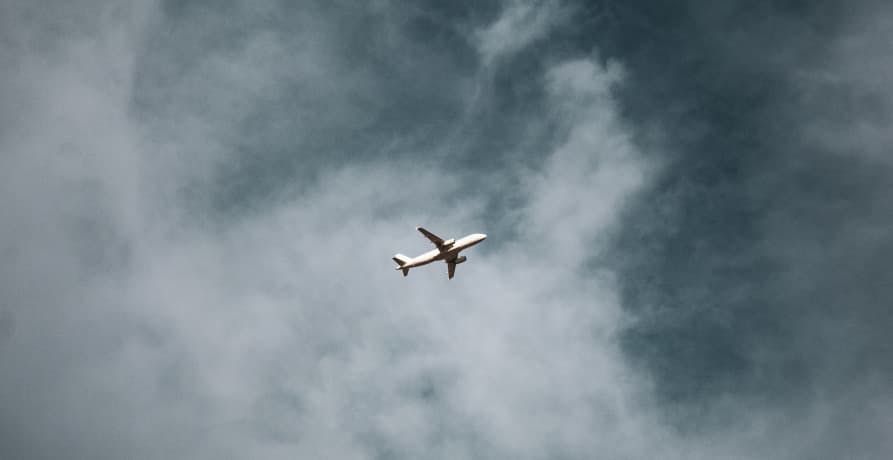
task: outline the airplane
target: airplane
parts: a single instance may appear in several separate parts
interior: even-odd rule
[[[408,257],[402,254],[397,254],[392,258],[398,265],[395,270],[402,270],[404,277],[408,275],[410,268],[418,267],[439,260],[445,260],[448,270],[448,278],[453,279],[456,265],[465,262],[468,258],[465,256],[458,256],[459,252],[479,243],[488,237],[486,234],[479,233],[471,234],[459,239],[450,239],[444,240],[431,232],[421,227],[415,228],[431,241],[438,248],[413,258]]]

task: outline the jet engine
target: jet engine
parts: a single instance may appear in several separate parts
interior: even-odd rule
[[[447,247],[452,245],[455,243],[455,239],[447,239],[449,240],[445,240],[441,243],[441,247]]]
[[[456,258],[454,263],[457,264],[459,264],[464,262],[468,259],[467,258],[466,256],[461,256],[457,258]]]

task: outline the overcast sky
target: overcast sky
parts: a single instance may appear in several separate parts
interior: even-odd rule
[[[893,456],[893,160],[893,9],[880,0],[791,2],[775,1],[373,0],[0,1],[0,459],[652,459],[884,459]],[[445,266],[433,264],[402,277],[389,258],[396,252],[414,255],[430,249],[417,224],[446,238],[481,232],[490,235],[448,281]]]

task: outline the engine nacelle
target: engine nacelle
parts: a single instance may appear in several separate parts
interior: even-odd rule
[[[441,247],[448,247],[454,244],[455,243],[455,239],[447,239],[449,240],[444,240],[441,245]]]
[[[464,262],[468,259],[467,258],[466,256],[461,256],[457,258],[456,259],[454,263],[456,264],[459,264]]]

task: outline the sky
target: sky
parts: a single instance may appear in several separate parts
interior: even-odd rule
[[[893,159],[892,8],[880,0],[755,1],[393,0],[0,1],[0,458],[17,459],[593,459],[881,459],[893,456],[893,264]],[[437,263],[400,276],[390,257],[430,250],[419,224],[446,238],[487,233],[450,281]]]

